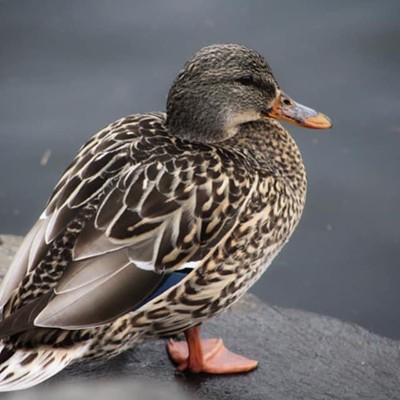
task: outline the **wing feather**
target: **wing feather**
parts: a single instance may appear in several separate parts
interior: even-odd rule
[[[163,278],[163,274],[157,274],[152,271],[146,271],[138,268],[128,260],[126,264],[120,265],[115,263],[104,265],[103,256],[92,261],[78,272],[74,274],[73,279],[66,279],[56,288],[54,296],[34,320],[34,326],[70,329],[80,329],[104,324],[128,312],[141,304],[158,286]],[[120,251],[126,253],[125,249]]]
[[[8,300],[11,294],[21,281],[28,270],[30,264],[29,262],[29,258],[33,244],[34,244],[37,233],[43,228],[44,222],[43,220],[39,219],[27,234],[18,250],[8,271],[1,283],[0,288],[0,308],[2,308]]]
[[[198,266],[213,248],[236,225],[241,209],[249,199],[254,180],[245,167],[237,168],[241,161],[239,153],[228,154],[214,146],[194,145],[181,142],[165,133],[163,115],[150,115],[146,118],[132,117],[119,121],[102,131],[84,146],[76,159],[66,171],[49,201],[44,217],[30,233],[19,261],[20,267],[8,281],[0,299],[4,301],[25,273],[26,253],[41,254],[57,237],[61,237],[69,223],[80,216],[82,208],[92,203],[96,211],[84,221],[84,225],[74,244],[71,261],[56,284],[43,293],[47,301],[35,298],[25,306],[35,311],[25,310],[34,326],[73,329],[98,325],[112,320],[138,306],[156,291],[165,274],[171,274],[186,265]],[[32,256],[32,262],[37,264],[39,260]]]

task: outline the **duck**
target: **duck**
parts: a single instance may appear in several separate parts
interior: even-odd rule
[[[200,325],[228,309],[257,281],[289,239],[300,220],[306,197],[306,171],[299,149],[291,136],[278,120],[313,129],[327,129],[333,125],[328,117],[291,99],[279,86],[265,58],[256,51],[240,44],[216,44],[199,49],[184,65],[169,90],[165,112],[134,114],[113,122],[92,137],[81,149],[62,175],[40,217],[24,239],[1,285],[0,294],[0,392],[25,389],[43,382],[69,365],[79,362],[111,358],[146,341],[165,339],[167,351],[177,370],[183,373],[229,374],[249,372],[257,367],[257,361],[229,351],[220,338],[200,338]]]

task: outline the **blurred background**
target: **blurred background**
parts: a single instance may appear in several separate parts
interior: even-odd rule
[[[127,0],[66,1],[56,0],[2,0],[0,8],[0,232],[23,235],[39,216],[62,171],[89,137],[107,124],[126,114],[164,110],[168,87],[184,62],[200,47],[214,43],[231,42],[242,43],[262,53],[268,60],[282,88],[296,100],[329,115],[335,124],[332,131],[311,131],[288,126],[300,147],[308,170],[308,200],[303,218],[291,241],[252,291],[267,303],[311,311],[354,322],[387,337],[400,339],[400,247],[400,113],[400,45],[400,2],[396,0],[382,2],[362,0],[326,2],[306,0],[244,1],[198,1],[180,0],[139,2]]]

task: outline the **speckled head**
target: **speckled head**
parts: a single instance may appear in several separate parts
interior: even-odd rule
[[[278,118],[300,125],[316,128],[325,128],[330,127],[330,123],[322,121],[325,117],[321,119],[315,111],[301,106],[282,93],[276,81],[266,60],[258,53],[244,46],[235,44],[219,44],[206,47],[198,51],[184,66],[173,83],[167,99],[167,124],[172,134],[190,140],[206,142],[219,142],[233,136],[239,131],[242,124],[267,118]],[[318,119],[314,125],[307,124],[304,117]]]

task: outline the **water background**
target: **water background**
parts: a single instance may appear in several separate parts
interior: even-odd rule
[[[295,99],[328,114],[336,125],[332,131],[311,131],[288,126],[299,144],[308,170],[309,190],[305,214],[295,235],[267,273],[253,288],[253,292],[269,303],[312,311],[352,321],[385,336],[400,339],[400,211],[400,82],[400,1],[287,1],[192,1],[184,0],[156,1],[0,0],[0,233],[24,234],[40,214],[47,198],[63,170],[83,143],[95,132],[117,118],[131,113],[164,110],[167,91],[176,73],[191,54],[202,46],[220,42],[234,42],[246,44],[266,56],[282,88]]]

